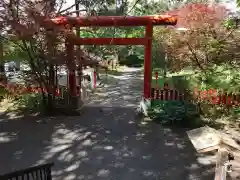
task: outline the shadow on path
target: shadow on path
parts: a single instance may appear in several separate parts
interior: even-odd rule
[[[81,117],[59,117],[53,118],[45,123],[37,122],[36,118],[14,119],[8,120],[5,116],[4,121],[1,116],[0,160],[1,159],[0,173],[5,173],[15,169],[22,169],[40,163],[53,161],[55,165],[53,169],[53,177],[60,180],[83,179],[112,179],[116,180],[141,179],[171,179],[181,180],[204,179],[212,179],[214,165],[207,161],[203,157],[196,155],[194,150],[183,129],[174,129],[166,128],[155,124],[141,125],[134,117],[132,108],[108,108],[86,107],[85,112]]]

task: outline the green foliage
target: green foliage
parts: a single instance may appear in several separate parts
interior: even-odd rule
[[[14,101],[15,103],[15,105],[18,111],[24,112],[33,113],[43,112],[44,108],[43,104],[42,103],[42,99],[41,95],[37,94],[25,94],[20,96]]]
[[[163,45],[158,40],[154,39],[153,41],[152,54],[152,67],[155,68],[159,68],[163,70],[164,70],[165,66],[167,67],[169,65],[165,64],[167,63],[165,57],[165,51]]]
[[[163,76],[159,77],[159,86],[163,88],[163,82],[168,82],[171,87],[176,87],[178,90],[180,85],[184,89],[188,89],[192,91],[196,88],[200,90],[216,89],[216,90],[229,93],[234,93],[238,94],[240,91],[240,76],[237,68],[233,68],[227,64],[219,66],[216,65],[212,67],[211,71],[207,72],[206,76],[203,76],[202,72],[193,70],[189,71],[183,71],[176,73],[169,73],[167,79],[163,79]],[[223,118],[227,121],[233,121],[239,118],[240,114],[240,107],[231,107],[215,105],[213,106],[206,101],[202,101],[191,103],[184,103],[172,101],[167,102],[161,101],[155,101],[152,105],[151,117],[155,119],[160,122],[169,122],[169,120],[185,120],[200,123],[197,117],[199,115],[212,121],[210,122],[212,123],[219,118]],[[174,81],[174,78],[180,75],[183,77],[181,82],[177,86],[175,84],[180,81]],[[155,86],[155,81],[154,80],[152,86]],[[200,107],[201,111],[198,111]]]
[[[137,5],[135,6],[134,11],[133,9],[135,15],[149,15],[158,14],[164,12],[170,8],[168,2],[163,0],[159,0],[161,1],[139,1]]]
[[[46,112],[44,111],[45,109],[42,103],[42,99],[40,95],[38,94],[26,94],[13,98],[8,98],[9,103],[10,103],[6,110],[8,112],[13,112],[16,114],[20,115],[36,113],[42,113]]]
[[[227,64],[224,65],[218,66],[216,66],[216,65],[212,67],[211,71],[208,72],[206,77],[203,77],[201,73],[197,73],[191,77],[193,83],[194,82],[195,83],[195,87],[198,87],[202,89],[217,89],[226,92],[233,92],[238,93],[240,90],[240,76],[239,71],[237,68],[233,68]]]
[[[19,62],[26,61],[28,59],[28,55],[26,51],[25,51],[21,48],[22,44],[22,42],[20,41],[13,41],[9,39],[8,41],[8,39],[4,39],[3,42],[3,58],[4,62],[15,61],[21,61]]]
[[[152,1],[151,2],[143,1],[138,1],[136,5],[135,2],[131,3],[127,1],[122,1],[124,10],[121,11],[121,13],[116,15],[126,15],[124,14],[130,15],[126,13],[132,8],[131,15],[147,15],[158,14],[164,12],[169,9],[172,4],[177,4],[178,1],[173,0],[170,6],[167,1],[160,1],[156,2]],[[111,55],[117,54],[122,58],[120,59],[125,59],[131,57],[132,55],[136,56],[136,61],[143,61],[144,57],[144,51],[142,47],[134,46],[116,46],[112,47],[106,46],[85,46],[89,51],[96,54],[104,59]],[[121,28],[95,28],[92,32],[81,30],[81,37],[127,37],[131,38],[138,37],[144,37],[144,31],[145,31],[144,27],[138,27],[130,28],[125,27]],[[115,3],[111,4],[111,2],[108,7],[102,8],[98,11],[98,15],[114,15],[115,11]],[[159,58],[158,53],[157,47],[154,46],[153,53],[153,62],[158,64],[157,59],[162,59],[162,53]],[[161,63],[164,61],[160,61]]]
[[[107,57],[114,56],[116,60],[117,56],[116,58],[117,54],[121,59],[124,59],[130,55],[135,55],[139,59],[143,60],[143,58],[144,52],[142,47],[134,46],[115,46],[107,45],[105,46],[85,46],[85,47],[88,51],[93,53],[105,60],[111,60]],[[112,38],[122,37],[135,38],[144,36],[144,28],[140,27],[131,28],[127,27],[116,28],[112,27],[114,28],[98,28],[91,30],[87,29],[85,30],[81,30],[81,32],[80,36],[85,38],[94,37],[114,37]]]
[[[223,25],[227,28],[229,29],[236,28],[236,22],[234,18],[230,18],[232,19],[229,19],[225,21],[224,21]]]
[[[124,64],[131,67],[132,66],[141,66],[143,61],[142,61],[137,57],[139,56],[134,55],[130,55],[125,58],[126,59]]]
[[[8,111],[14,111],[20,113],[26,113],[24,112],[30,113],[43,112],[44,108],[43,104],[42,103],[42,99],[41,94],[21,92],[23,91],[15,88],[14,89],[12,88],[0,87],[0,101],[6,98],[7,98],[12,101],[12,105],[13,106],[9,107]]]
[[[198,114],[196,106],[190,103],[178,101],[164,101],[156,100],[152,102],[152,108],[151,115],[155,120],[160,121],[163,123],[164,123],[175,120],[177,121],[190,120],[190,118],[194,117]]]
[[[4,87],[0,87],[0,102],[1,100],[2,99],[6,96],[7,92],[5,88]]]

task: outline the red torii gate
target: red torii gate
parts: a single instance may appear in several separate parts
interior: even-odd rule
[[[146,26],[145,37],[141,38],[82,38],[75,36],[71,36],[67,37],[69,42],[67,47],[68,57],[69,59],[73,59],[73,53],[74,45],[144,45],[145,50],[144,59],[144,98],[146,99],[150,98],[151,81],[152,71],[151,64],[152,46],[153,26],[162,25],[166,26],[167,25],[176,25],[177,21],[177,17],[168,15],[157,15],[153,16],[141,16],[137,17],[131,16],[101,16],[79,17],[59,17],[51,19],[45,20],[45,22],[54,23],[54,25],[64,26],[67,25],[71,27],[87,27],[91,26],[100,27],[107,27],[111,26],[115,27],[126,26],[130,27],[137,26]],[[76,85],[75,68],[74,70],[75,64],[69,65],[68,63],[69,77],[69,81],[68,79],[70,91],[72,96],[76,96]]]

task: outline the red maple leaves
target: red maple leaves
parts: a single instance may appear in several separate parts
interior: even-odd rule
[[[176,26],[176,27],[193,28],[201,28],[207,25],[214,26],[219,25],[224,18],[228,15],[228,11],[224,6],[218,5],[211,6],[207,4],[199,3],[191,3],[193,4],[188,4],[178,9],[176,9],[172,11],[167,12],[167,14],[172,15],[177,15],[178,17],[178,22]]]

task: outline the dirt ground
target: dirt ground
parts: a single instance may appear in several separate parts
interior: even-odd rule
[[[123,180],[192,180],[213,180],[215,165],[215,155],[208,155],[198,154],[193,147],[186,134],[187,129],[179,128],[171,128],[152,123],[144,124],[136,115],[135,111],[137,106],[141,99],[143,79],[140,72],[135,69],[129,69],[129,72],[125,72],[123,76],[109,76],[108,83],[97,95],[92,96],[90,102],[84,107],[82,116],[70,117],[63,117],[46,118],[44,123],[42,118],[30,117],[26,117],[11,119],[9,115],[2,112],[0,115],[0,174],[46,162],[54,162],[52,174],[54,180]],[[232,179],[237,179],[236,173]],[[233,172],[240,171],[236,169]]]

